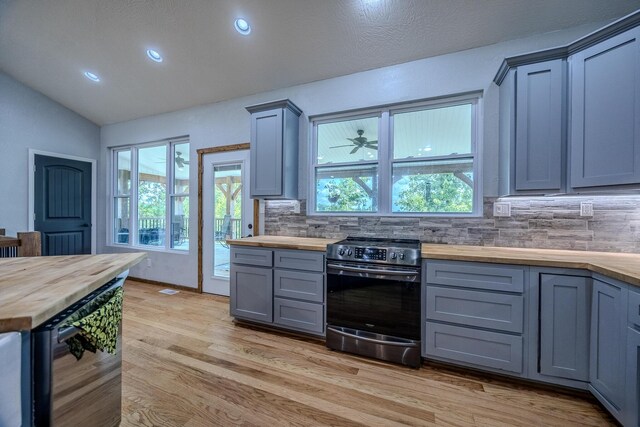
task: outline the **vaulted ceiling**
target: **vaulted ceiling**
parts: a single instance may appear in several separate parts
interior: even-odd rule
[[[219,101],[485,45],[588,23],[610,21],[640,8],[639,0],[234,0],[0,0],[0,70],[95,122],[102,125]],[[253,29],[247,37],[236,32],[233,25],[237,17],[245,18]],[[151,47],[164,56],[162,64],[150,61],[144,53]],[[92,71],[101,77],[99,84],[83,77],[83,71]]]

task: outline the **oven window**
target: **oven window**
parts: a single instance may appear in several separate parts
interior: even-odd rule
[[[327,274],[327,321],[329,325],[346,327],[370,332],[416,340],[420,340],[420,282],[412,283],[400,281],[376,279],[334,274]]]

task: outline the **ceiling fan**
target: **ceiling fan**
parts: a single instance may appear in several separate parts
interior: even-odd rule
[[[355,145],[354,149],[348,154],[353,154],[357,152],[361,148],[365,148],[377,150],[378,148],[377,143],[379,142],[376,140],[372,141],[368,141],[366,137],[362,136],[364,134],[364,130],[361,129],[357,130],[358,137],[354,138],[346,138],[347,140],[352,141],[353,144],[342,145],[338,146],[331,147],[329,148],[351,147]]]
[[[185,166],[183,165],[188,165],[189,163],[189,161],[184,159],[181,155],[182,153],[178,151],[176,151],[176,156],[175,161],[178,168],[181,169]]]

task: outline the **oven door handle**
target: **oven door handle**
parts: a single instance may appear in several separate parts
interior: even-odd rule
[[[346,337],[364,341],[376,344],[380,344],[384,345],[402,347],[417,347],[419,343],[413,342],[399,342],[382,340],[364,337],[342,331],[341,331],[327,325],[327,330],[331,330],[332,332]]]
[[[353,267],[335,264],[328,263],[327,266],[329,268],[334,268],[340,270],[348,271],[353,272],[366,273],[383,274],[390,275],[411,276],[415,276],[420,273],[416,271],[390,270],[384,269],[374,269]]]

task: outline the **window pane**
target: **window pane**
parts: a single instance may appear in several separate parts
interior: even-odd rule
[[[414,213],[427,212],[445,213],[449,212],[464,213],[471,213],[473,209],[473,158],[439,161],[402,163],[393,165],[392,212],[410,212]]]
[[[365,166],[339,167],[332,167],[316,168],[316,212],[377,212],[378,178],[377,165],[369,165]]]
[[[171,233],[172,237],[171,244],[171,248],[182,250],[189,250],[189,196],[174,196],[172,199],[172,216]]]
[[[178,144],[174,146],[175,177],[174,186],[174,194],[184,194],[189,193],[189,142]]]
[[[165,246],[166,192],[167,188],[166,171],[167,167],[166,146],[139,148],[138,153],[138,243],[144,245]]]
[[[117,182],[116,183],[116,195],[129,195],[131,187],[131,150],[126,150],[124,151],[118,151],[116,157]]]
[[[130,197],[116,197],[114,200],[114,242],[118,244],[129,244],[129,233],[131,228],[130,219]]]
[[[317,126],[317,164],[352,162],[361,161],[375,161],[378,157],[377,145],[378,137],[378,117],[368,118],[321,124]]]
[[[466,104],[454,106],[437,108],[418,111],[393,114],[393,132],[394,158],[398,159],[414,157],[422,157],[445,156],[455,154],[466,154],[472,152],[472,104]]]

